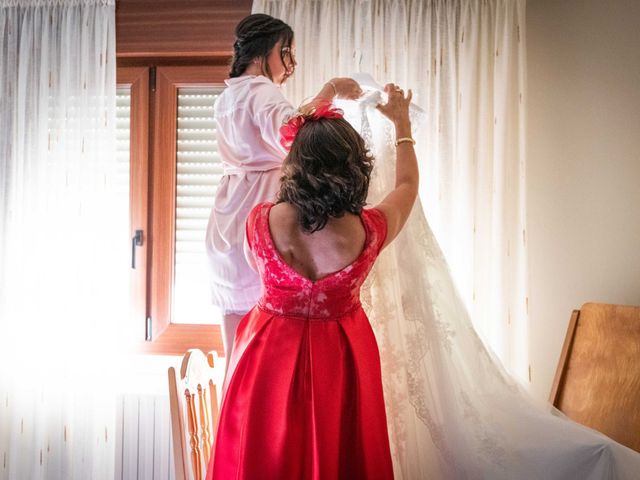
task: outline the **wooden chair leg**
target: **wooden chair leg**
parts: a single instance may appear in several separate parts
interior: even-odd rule
[[[211,445],[210,424],[209,411],[207,407],[206,396],[206,389],[205,391],[199,383],[197,386],[200,415],[200,423],[202,435],[202,446],[205,466],[208,465],[210,459]]]
[[[195,395],[190,393],[188,388],[185,391],[185,397],[188,416],[188,426],[190,439],[192,466],[195,480],[202,480],[202,458],[198,438],[199,438],[198,425],[196,414]]]

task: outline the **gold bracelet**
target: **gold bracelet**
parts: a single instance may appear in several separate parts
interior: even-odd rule
[[[417,144],[416,143],[416,142],[413,138],[409,137],[404,137],[400,138],[395,141],[395,145],[396,147],[402,143],[409,143],[409,142],[413,145]]]
[[[335,83],[330,80],[326,82],[328,83],[327,84],[331,85],[334,91],[334,96],[337,96],[338,94],[337,88],[335,84]]]

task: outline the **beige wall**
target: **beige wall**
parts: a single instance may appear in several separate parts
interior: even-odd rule
[[[589,301],[640,305],[640,2],[635,0],[528,0],[527,7],[528,102],[528,216],[530,279],[530,348],[532,375],[531,391],[540,398],[548,397],[571,311]]]

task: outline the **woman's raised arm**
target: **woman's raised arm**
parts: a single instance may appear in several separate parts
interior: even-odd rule
[[[411,125],[409,115],[409,106],[412,96],[411,89],[405,97],[403,90],[393,84],[386,84],[385,89],[389,96],[388,102],[377,106],[379,111],[394,123],[396,135],[396,175],[395,188],[375,207],[384,213],[387,221],[387,236],[382,248],[386,247],[400,232],[410,214],[418,194],[419,184],[419,175],[416,155],[414,148],[415,141],[411,138]]]

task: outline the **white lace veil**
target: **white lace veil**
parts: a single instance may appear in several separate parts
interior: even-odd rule
[[[456,290],[448,266],[427,222],[421,204],[417,202],[404,229],[395,241],[383,251],[362,290],[362,300],[375,332],[380,351],[389,430],[396,479],[545,479],[640,479],[640,455],[599,433],[570,421],[551,405],[538,402],[510,377],[497,358],[482,342],[473,327],[466,309]],[[372,106],[380,98],[374,92],[357,106],[344,104],[346,117],[364,136],[376,158],[370,189],[369,204],[374,205],[392,188],[395,177],[395,152],[392,127]],[[414,111],[414,124],[421,121],[419,111]]]

